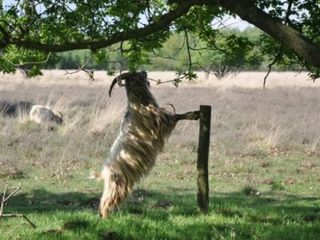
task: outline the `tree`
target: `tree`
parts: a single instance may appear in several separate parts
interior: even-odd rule
[[[280,59],[285,58],[308,69],[314,78],[318,77],[320,73],[320,14],[320,0],[169,0],[135,0],[131,1],[121,0],[108,1],[94,0],[87,1],[73,0],[33,0],[5,1],[1,0],[0,13],[0,70],[4,72],[11,72],[22,65],[30,65],[35,66],[34,62],[44,60],[49,53],[61,52],[79,49],[89,49],[94,54],[99,53],[100,49],[109,48],[118,42],[118,49],[123,57],[127,59],[129,69],[134,70],[140,65],[148,61],[148,53],[160,48],[173,32],[183,33],[187,39],[186,44],[189,62],[188,72],[192,70],[191,48],[188,42],[188,36],[194,34],[207,43],[207,48],[214,48],[221,36],[221,31],[213,26],[213,19],[221,19],[227,15],[238,16],[264,31],[269,36],[261,39],[260,50],[269,53],[273,53],[275,61]],[[248,39],[239,39],[234,35],[232,42],[248,46],[253,43]],[[276,44],[263,44],[263,41],[272,41]]]
[[[262,62],[262,56],[257,52],[257,47],[259,40],[259,35],[253,37],[246,34],[251,33],[249,29],[243,32],[237,31],[233,29],[226,31],[221,31],[222,34],[215,36],[214,40],[214,44],[212,48],[204,47],[204,51],[199,51],[203,49],[198,48],[198,52],[193,58],[198,65],[199,65],[199,69],[203,70],[207,75],[211,72],[219,79],[231,74],[235,74],[239,73],[242,69],[250,70],[254,70],[259,68]]]

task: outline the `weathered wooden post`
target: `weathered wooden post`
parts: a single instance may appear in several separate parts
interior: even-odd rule
[[[197,169],[197,183],[198,187],[197,198],[199,210],[203,213],[208,213],[209,197],[209,192],[208,169],[208,160],[209,154],[210,136],[211,114],[211,106],[201,105],[200,108],[200,121],[198,150]]]

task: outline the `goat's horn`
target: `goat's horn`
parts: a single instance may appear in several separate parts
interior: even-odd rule
[[[62,112],[58,111],[58,113],[59,113],[61,118],[63,118],[63,116]]]
[[[121,74],[121,75],[115,78],[111,84],[110,88],[109,89],[109,97],[111,97],[111,95],[113,88],[116,83],[118,83],[119,86],[124,86],[121,82],[123,78],[124,80],[126,76],[125,74]]]
[[[115,78],[111,84],[110,88],[109,89],[109,97],[111,97],[112,90],[115,84],[119,81],[118,78],[119,77]]]

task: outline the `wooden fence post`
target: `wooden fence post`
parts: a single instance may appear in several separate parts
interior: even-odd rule
[[[208,212],[209,198],[209,192],[208,169],[208,160],[209,154],[210,136],[211,114],[211,106],[201,105],[200,108],[200,122],[198,150],[197,169],[197,180],[198,190],[197,195],[198,207],[203,214]]]

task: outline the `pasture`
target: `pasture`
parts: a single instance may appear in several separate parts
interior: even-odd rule
[[[306,73],[270,73],[266,90],[262,90],[263,73],[244,73],[220,80],[211,77],[207,80],[200,72],[198,81],[183,83],[177,88],[170,84],[152,85],[152,91],[160,104],[165,107],[168,102],[175,105],[177,112],[197,110],[200,104],[213,105],[212,130],[209,165],[210,203],[208,216],[199,214],[196,205],[196,157],[198,134],[198,123],[193,121],[180,122],[171,136],[151,173],[138,184],[135,190],[122,206],[107,219],[101,220],[97,211],[103,183],[89,178],[91,171],[99,171],[117,134],[122,114],[126,106],[125,89],[115,88],[112,98],[108,98],[108,88],[112,78],[101,72],[95,73],[96,81],[91,81],[82,73],[67,75],[62,71],[44,71],[44,75],[33,79],[25,79],[18,73],[14,75],[0,75],[0,101],[27,101],[49,106],[63,113],[64,121],[62,126],[47,127],[30,122],[26,113],[20,112],[16,118],[0,117],[0,189],[9,184],[9,191],[18,185],[23,189],[12,197],[4,209],[4,213],[24,213],[38,227],[34,230],[23,218],[0,218],[0,239],[305,239],[320,239],[320,229],[320,82],[309,81]],[[148,76],[153,79],[169,80],[174,78],[174,73],[152,72]]]

